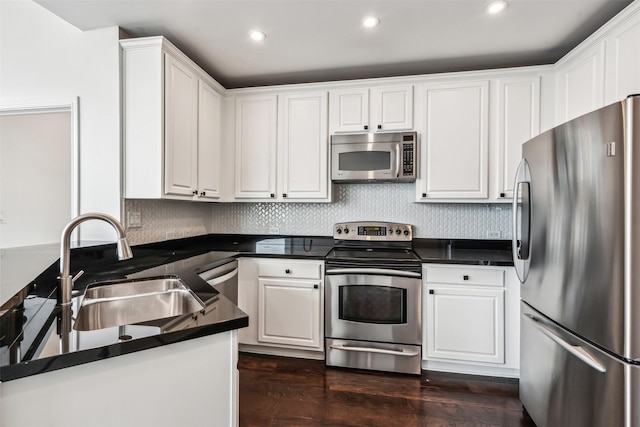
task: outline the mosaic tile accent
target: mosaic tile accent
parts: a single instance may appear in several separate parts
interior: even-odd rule
[[[178,237],[210,233],[268,234],[271,228],[278,228],[281,235],[332,235],[333,223],[345,221],[387,221],[414,224],[416,237],[433,238],[486,239],[488,231],[500,231],[502,239],[509,239],[511,235],[511,206],[506,204],[461,204],[415,203],[415,184],[344,184],[334,185],[334,203],[200,203],[160,200],[126,200],[125,210],[141,211],[143,227],[129,231],[132,241],[140,243],[162,240],[173,230]]]

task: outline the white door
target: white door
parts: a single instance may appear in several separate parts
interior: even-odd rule
[[[221,165],[220,158],[221,154],[220,137],[220,95],[209,85],[201,80],[199,84],[198,139],[198,197],[201,199],[216,199],[220,197],[220,171]]]
[[[276,150],[277,116],[277,95],[267,95],[265,96],[255,96],[239,97],[236,101],[235,193],[235,197],[239,199],[274,199],[276,195]]]
[[[371,89],[371,124],[374,131],[385,131],[408,130],[413,129],[413,85],[381,87]]]
[[[314,93],[283,95],[281,99],[280,118],[282,122],[279,145],[281,158],[282,182],[282,199],[328,199],[329,175],[328,164],[329,152],[327,112],[327,92],[315,92]]]
[[[522,144],[539,133],[540,109],[540,77],[521,78],[506,79],[498,81],[498,103],[499,107],[497,135],[499,149],[498,154],[498,165],[499,171],[497,175],[498,181],[496,199],[513,198],[513,185],[516,171],[522,157]]]
[[[165,194],[189,196],[193,196],[197,190],[197,164],[198,78],[189,67],[165,53],[165,190]]]
[[[427,358],[432,358],[497,363],[504,363],[504,289],[476,289],[472,288],[456,289],[442,287],[428,286],[425,305],[427,327],[426,340]]]
[[[418,188],[418,200],[441,199],[488,199],[488,81],[471,81],[445,84],[423,85],[419,87],[418,113],[419,129],[422,135],[421,171]]]
[[[369,130],[369,89],[343,89],[330,91],[330,129],[331,133],[340,132],[365,132]]]
[[[321,305],[320,295],[321,287],[319,281],[280,279],[265,279],[259,278],[259,299],[258,342],[281,344],[318,349],[321,345],[320,309]]]

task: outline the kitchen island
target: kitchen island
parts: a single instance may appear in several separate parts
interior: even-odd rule
[[[114,244],[77,248],[72,251],[72,273],[82,269],[86,272],[76,283],[72,306],[68,311],[56,306],[56,295],[58,267],[55,253],[49,245],[4,252],[3,259],[11,259],[11,266],[28,265],[33,253],[50,254],[52,264],[0,307],[0,327],[2,331],[0,346],[0,424],[15,426],[49,425],[106,425],[166,426],[203,424],[208,425],[237,425],[237,329],[248,325],[248,316],[229,300],[210,286],[198,274],[247,254],[268,257],[272,255],[282,256],[284,247],[288,256],[323,258],[329,249],[306,238],[298,254],[298,239],[290,238],[285,246],[282,241],[254,236],[202,236],[134,247],[134,259],[116,262]],[[74,325],[84,289],[95,282],[167,275],[181,279],[206,306],[198,313],[141,323],[86,331],[75,331]],[[16,276],[21,276],[19,271],[11,276],[11,284],[15,285]]]

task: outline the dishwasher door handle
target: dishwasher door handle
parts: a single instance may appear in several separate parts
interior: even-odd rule
[[[206,281],[206,282],[212,286],[225,282],[237,275],[238,271],[237,267],[235,269],[228,273],[221,276],[215,277]]]

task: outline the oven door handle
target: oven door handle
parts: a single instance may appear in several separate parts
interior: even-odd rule
[[[392,355],[400,356],[413,357],[419,354],[417,351],[390,350],[370,347],[354,347],[345,345],[331,344],[329,347],[336,350],[350,351],[372,353],[376,353]]]
[[[369,274],[376,274],[392,276],[406,277],[417,278],[421,278],[421,273],[406,271],[395,270],[374,268],[339,268],[337,269],[326,269],[326,275],[352,274],[360,274],[364,275]]]

